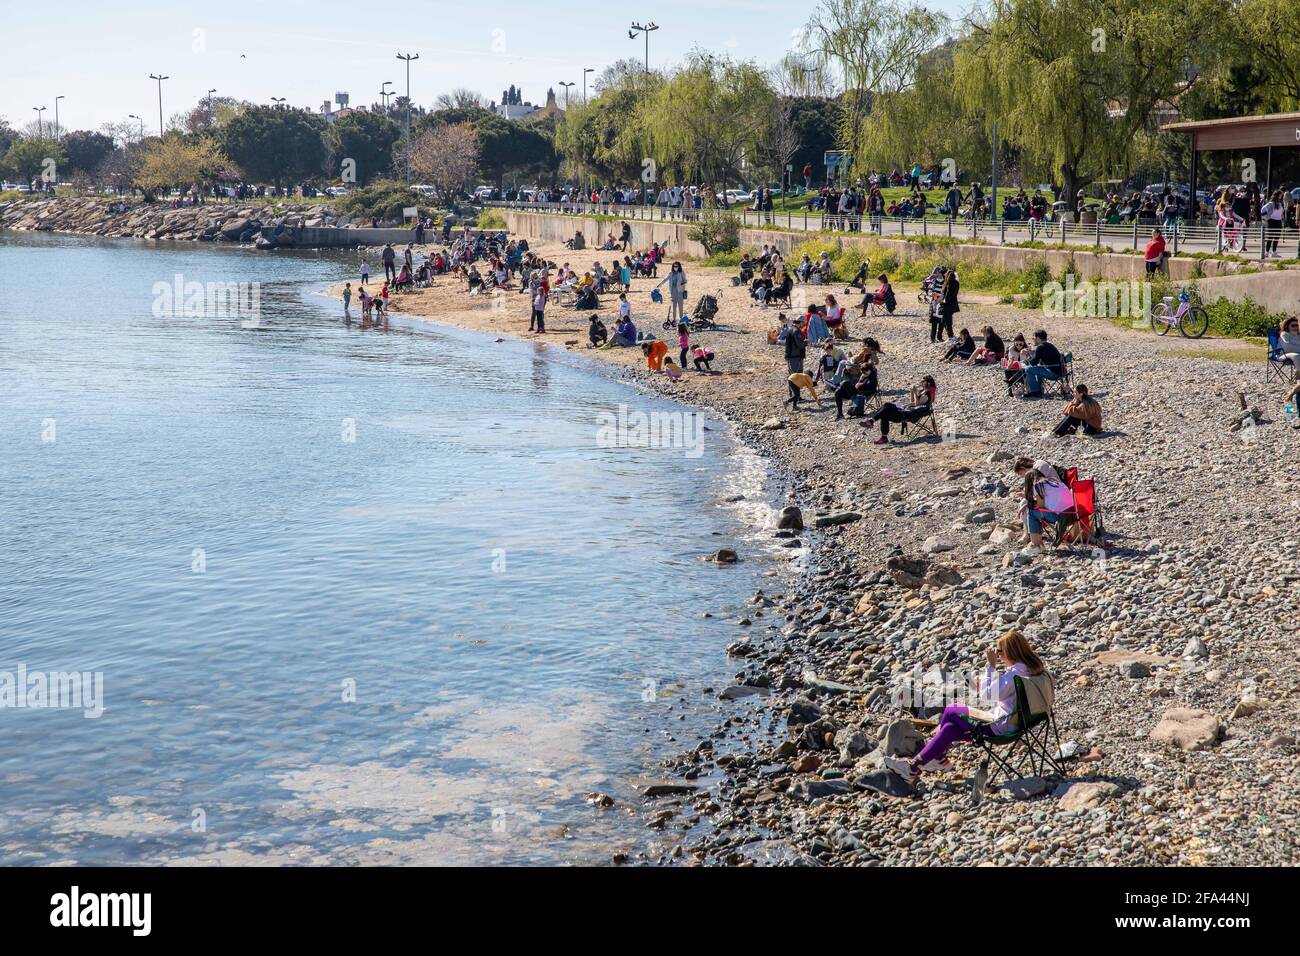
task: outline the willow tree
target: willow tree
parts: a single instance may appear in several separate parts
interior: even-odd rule
[[[954,89],[953,66],[953,49],[951,45],[923,55],[916,65],[914,84],[909,88],[878,96],[864,125],[861,148],[862,158],[869,165],[878,168],[896,167],[909,168],[913,163],[940,164],[951,159],[958,171],[988,168],[991,151],[991,141],[985,130],[982,116],[965,110]]]
[[[1027,158],[1049,166],[1069,197],[1107,170],[1123,166],[1136,135],[1149,127],[1152,107],[1185,91],[1193,76],[1192,64],[1203,67],[1217,53],[1227,0],[992,0],[986,19],[975,23],[968,39],[954,52],[953,87],[965,113],[979,117],[987,133],[996,125],[1000,137],[1021,149]]]
[[[556,125],[555,147],[569,165],[570,172],[579,178],[588,173],[602,179],[623,183],[638,180],[643,170],[643,162],[650,154],[649,144],[638,117],[638,105],[663,80],[656,74],[640,78],[641,86],[636,86],[631,78],[625,78],[604,88],[586,104],[574,103]]]
[[[681,181],[695,182],[707,187],[705,202],[711,202],[715,191],[728,181],[741,181],[748,165],[757,161],[761,140],[774,114],[777,99],[764,70],[749,62],[737,62],[697,52],[685,65],[650,96],[642,100],[636,112],[650,148],[650,156],[658,170],[673,173]]]
[[[801,42],[813,63],[836,72],[842,92],[839,102],[840,143],[857,164],[862,162],[863,125],[877,97],[895,95],[913,86],[916,64],[923,53],[943,43],[949,26],[946,17],[920,5],[901,6],[893,0],[822,0],[806,26]]]

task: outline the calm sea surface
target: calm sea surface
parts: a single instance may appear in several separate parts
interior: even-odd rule
[[[764,468],[711,419],[699,448],[607,447],[599,415],[685,411],[594,373],[563,351],[399,320],[388,333],[348,325],[321,287],[352,276],[355,256],[90,240],[0,232],[0,777],[0,863],[220,861],[278,863],[599,862],[646,839],[632,790],[666,754],[692,745],[713,725],[705,689],[729,681],[723,646],[739,634],[733,611],[769,579],[756,534],[769,515]],[[258,283],[259,317],[168,312],[165,293],[179,282]],[[737,542],[748,560],[728,569],[701,562],[698,556]],[[583,799],[593,789],[616,796],[614,810],[594,811]],[[84,688],[53,675],[86,674]]]

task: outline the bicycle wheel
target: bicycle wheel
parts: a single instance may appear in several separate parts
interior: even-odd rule
[[[1152,329],[1159,335],[1166,335],[1170,329],[1172,322],[1169,306],[1165,303],[1161,302],[1152,308],[1151,317],[1151,321]]]
[[[1208,328],[1208,314],[1203,307],[1197,305],[1190,307],[1184,316],[1180,325],[1180,330],[1185,337],[1192,338],[1199,338],[1204,335]]]

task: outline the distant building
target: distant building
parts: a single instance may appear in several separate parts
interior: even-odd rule
[[[564,115],[564,110],[558,106],[553,89],[548,89],[546,104],[540,107],[529,102],[512,102],[492,103],[490,109],[499,116],[513,120],[540,120]],[[518,92],[514,91],[513,95],[507,95],[506,99],[515,100],[519,98]]]

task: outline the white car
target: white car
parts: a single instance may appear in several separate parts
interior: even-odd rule
[[[752,198],[752,194],[746,190],[738,189],[726,190],[718,199],[724,202],[729,206],[749,202]]]
[[[336,197],[343,196],[348,194],[348,188],[345,186],[331,186],[324,191],[327,195]]]
[[[473,195],[475,199],[486,200],[490,198],[494,190],[489,186],[480,186],[475,189]]]

